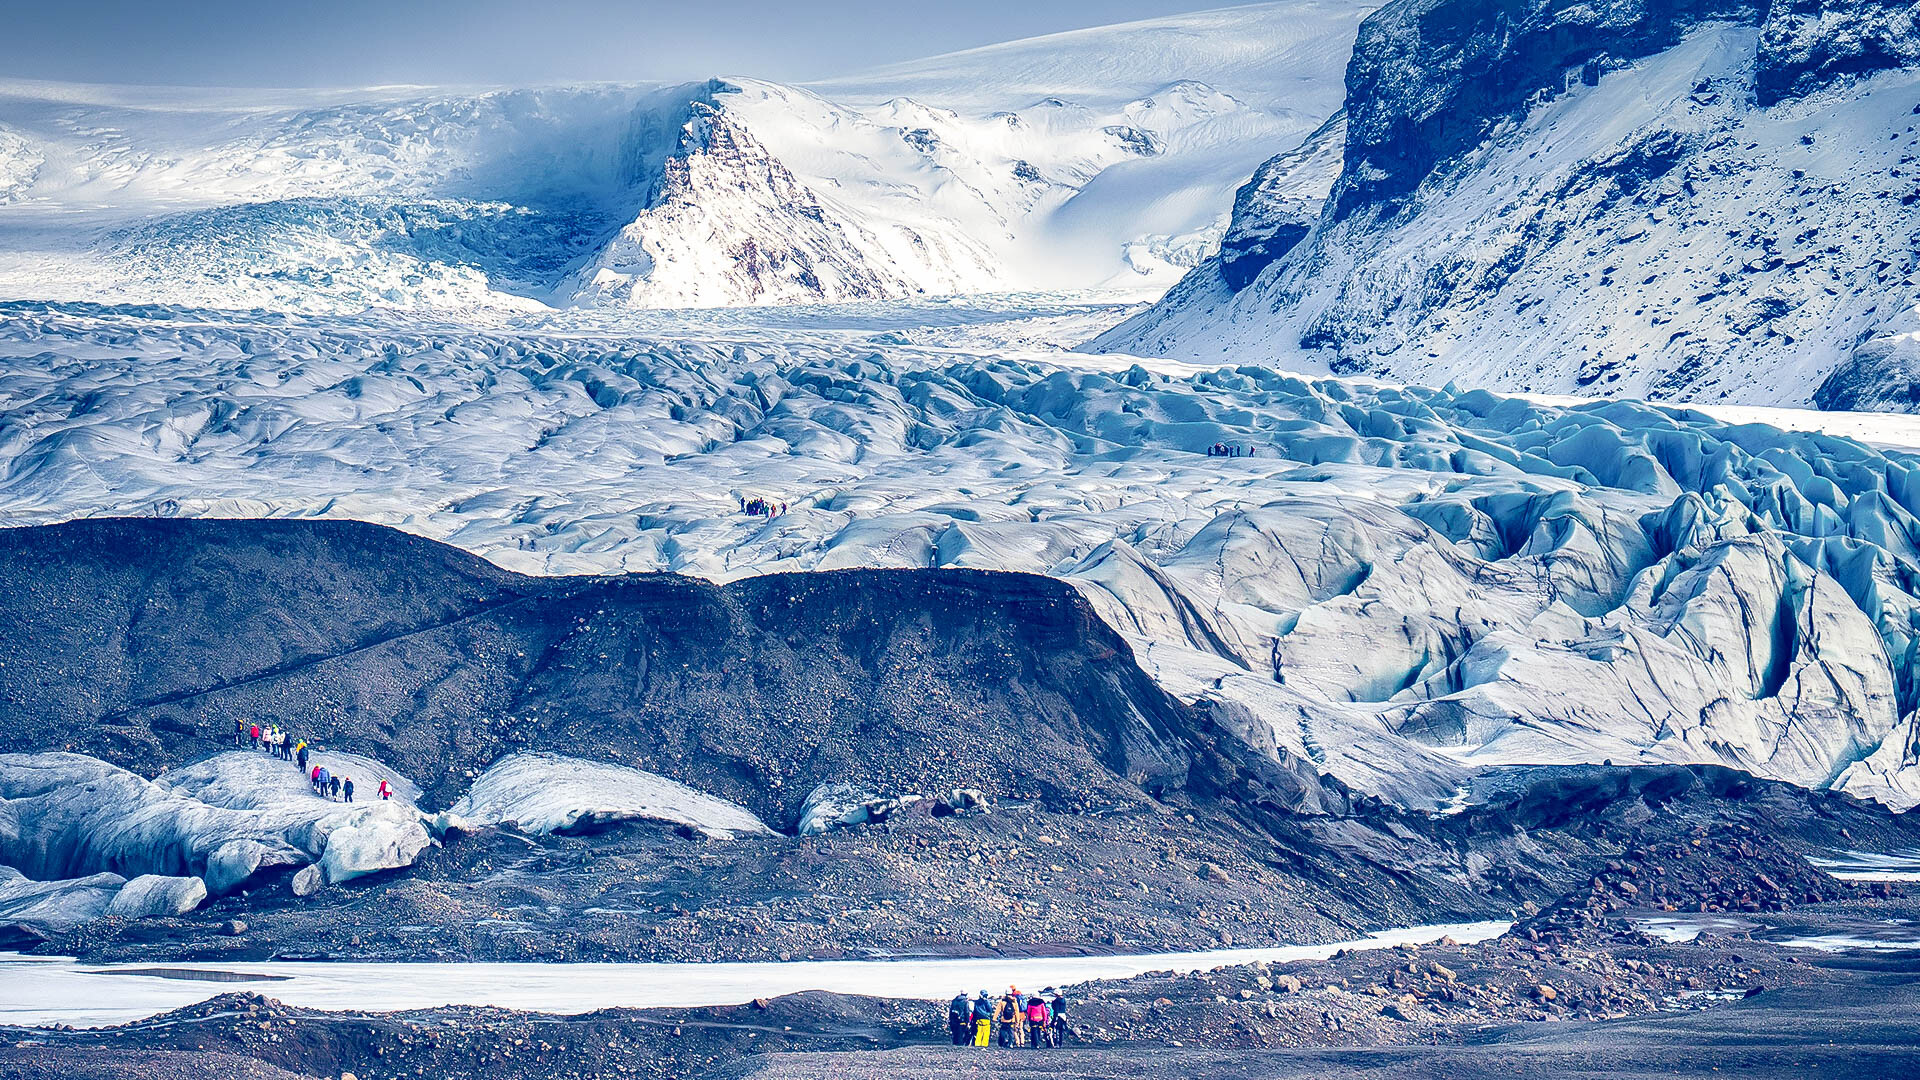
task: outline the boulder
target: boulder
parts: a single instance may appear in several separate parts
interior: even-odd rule
[[[292,879],[291,886],[295,895],[299,897],[307,897],[317,892],[323,883],[323,875],[318,865],[309,865],[296,873]]]
[[[105,915],[134,919],[183,915],[199,907],[208,897],[208,890],[202,878],[155,875],[149,874],[136,877],[126,882],[107,907]]]

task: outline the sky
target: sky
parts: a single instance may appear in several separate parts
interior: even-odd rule
[[[255,87],[352,87],[395,84],[536,85],[573,82],[682,80],[726,73],[792,81],[858,72],[874,66],[1035,35],[1230,5],[1231,0],[962,0],[933,4],[899,0],[761,0],[589,2],[582,0],[212,0],[25,0],[11,5],[0,40],[0,76],[90,83]]]

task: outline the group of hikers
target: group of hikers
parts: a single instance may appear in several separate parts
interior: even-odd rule
[[[316,762],[309,767],[310,745],[304,738],[296,741],[292,734],[271,725],[264,727],[257,723],[250,724],[237,718],[234,723],[234,742],[236,746],[265,750],[277,758],[295,763],[308,780],[315,794],[322,798],[350,803],[354,801],[355,785],[351,777],[334,774],[325,766]],[[378,782],[377,795],[381,801],[390,800],[394,793],[389,781],[383,778]]]
[[[1243,448],[1233,444],[1215,443],[1208,447],[1206,453],[1208,457],[1230,457],[1253,456],[1254,448],[1250,446]]]
[[[771,517],[785,514],[787,510],[787,504],[783,502],[774,502],[757,496],[751,497],[743,496],[739,498],[742,512],[750,516]]]
[[[950,1002],[948,1018],[950,1035],[954,1045],[986,1047],[996,1040],[1001,1047],[1057,1047],[1063,1045],[1068,1034],[1067,1003],[1064,994],[1050,987],[1035,995],[1022,994],[1016,987],[1011,986],[996,1002],[984,988],[973,998],[962,992]]]
[[[306,745],[302,741],[297,748],[291,734],[273,726],[262,727],[259,723],[249,725],[243,720],[236,719],[234,723],[234,741],[236,746],[244,747],[250,745],[255,749],[265,750],[281,760],[294,760],[296,751]]]

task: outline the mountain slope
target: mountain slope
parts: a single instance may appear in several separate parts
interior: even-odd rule
[[[342,313],[374,307],[523,310],[551,306],[701,307],[1046,289],[1163,288],[1209,253],[1225,225],[1230,196],[1274,143],[1296,140],[1338,108],[1340,71],[1368,0],[1286,0],[1003,45],[801,89],[744,77],[677,85],[470,92],[407,90],[344,94],[142,92],[23,83],[0,84],[0,296],[169,303]]]
[[[1919,128],[1920,40],[1910,6],[1868,3],[1806,14],[1807,5],[1775,5],[1769,12],[1684,4],[1624,4],[1599,17],[1582,5],[1547,4],[1510,13],[1519,29],[1503,37],[1477,5],[1437,0],[1390,5],[1368,21],[1349,70],[1348,132],[1339,177],[1311,233],[1261,267],[1204,265],[1152,309],[1096,340],[1094,349],[1170,356],[1255,358],[1403,380],[1535,391],[1838,407],[1913,407],[1910,356],[1920,300]]]

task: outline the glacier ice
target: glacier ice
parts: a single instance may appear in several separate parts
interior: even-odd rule
[[[371,759],[322,753],[330,769],[352,768],[369,800],[350,804],[319,799],[288,763],[253,751],[225,751],[149,780],[97,759],[73,753],[0,754],[0,920],[59,932],[103,916],[138,918],[184,914],[212,898],[250,886],[267,874],[291,871],[294,894],[306,897],[325,885],[410,865],[433,843],[430,831],[514,821],[529,832],[575,832],[632,820],[662,821],[720,839],[772,834],[772,830],[742,807],[639,769],[542,753],[511,754],[488,768],[450,809],[428,818],[417,808],[415,784]],[[396,791],[390,802],[372,798],[381,778]]]
[[[105,915],[132,918],[181,915],[198,908],[208,897],[208,889],[200,878],[145,874],[130,879],[120,889],[106,908]]]
[[[1073,583],[1164,686],[1186,699],[1234,707],[1269,727],[1271,748],[1364,790],[1425,806],[1445,801],[1472,767],[1515,762],[1715,762],[1908,806],[1920,800],[1913,746],[1920,649],[1920,462],[1905,452],[1706,410],[1618,401],[1562,402],[1294,375],[1250,364],[1214,369],[1053,352],[1032,356],[900,339],[886,311],[837,310],[830,318],[656,318],[643,334],[560,320],[490,331],[419,321],[247,318],[181,310],[13,305],[0,329],[0,512],[21,523],[93,514],[350,517],[397,525],[535,574],[670,570],[722,581],[775,570],[955,566],[1045,573]],[[1868,431],[1870,418],[1772,412],[1767,419]],[[232,873],[288,854],[245,836]],[[787,505],[770,519],[739,512],[750,495]],[[1242,457],[1206,457],[1212,444],[1240,447]]]
[[[1063,288],[1150,289],[1168,284],[1214,247],[1226,223],[1225,206],[1274,141],[1295,140],[1335,112],[1353,31],[1374,0],[1283,0],[988,47],[801,87],[739,77],[675,84],[482,91],[412,87],[308,94],[10,84],[0,91],[0,296],[169,303],[351,314],[369,309],[469,311],[484,319],[551,306],[698,307]]]
[[[55,931],[62,931],[103,916],[127,882],[120,874],[106,873],[49,880],[34,879],[9,866],[0,865],[0,920]]]
[[[116,873],[104,872],[77,877],[42,880],[31,878],[12,867],[0,863],[0,923],[22,924],[46,932],[64,931],[101,917],[136,919],[180,915],[196,909],[208,899],[207,887],[199,877],[144,874],[128,879]]]
[[[84,755],[57,753],[0,755],[0,861],[40,881],[103,873],[202,878],[207,893],[218,896],[241,888],[262,872],[316,863],[330,883],[409,864],[431,841],[418,810],[403,802],[336,803],[316,797],[294,767],[255,752],[231,751],[151,780]],[[222,805],[196,796],[250,783],[257,788],[244,805]]]
[[[771,834],[772,830],[746,808],[641,769],[547,753],[518,753],[499,760],[480,775],[458,801],[435,821],[439,829],[460,825],[488,825],[511,821],[528,833],[567,833],[589,831],[625,821],[649,820],[686,827],[712,839]]]

